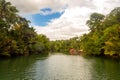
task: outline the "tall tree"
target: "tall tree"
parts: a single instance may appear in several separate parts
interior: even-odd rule
[[[97,31],[101,30],[101,23],[104,19],[105,16],[101,14],[97,13],[94,13],[90,15],[90,18],[86,23],[90,29],[92,31],[94,31],[99,30]]]

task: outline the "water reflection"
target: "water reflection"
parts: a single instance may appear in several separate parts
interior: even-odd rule
[[[119,77],[120,73],[120,68],[119,70],[120,66],[120,61],[119,61],[108,59],[94,58],[95,60],[92,65],[92,73],[93,77],[92,75],[92,80],[120,80],[120,75]]]
[[[53,55],[36,55],[28,57],[24,57],[13,59],[4,60],[0,60],[0,65],[1,63],[0,70],[0,79],[3,80],[39,80],[118,80],[120,79],[119,74],[120,76],[120,61],[116,62],[117,61],[101,58],[97,58],[93,57],[87,58],[79,56],[73,55],[66,55],[60,54],[57,54]]]
[[[4,59],[0,59],[0,76],[1,74],[0,79],[3,80],[22,80],[27,79],[28,80],[33,78],[31,77],[33,77],[35,72],[33,72],[33,69],[32,71],[34,65],[37,60],[38,59],[42,59],[40,60],[46,59],[48,55],[46,54],[47,55],[42,55],[42,58],[41,55],[35,55],[27,56],[16,58]]]

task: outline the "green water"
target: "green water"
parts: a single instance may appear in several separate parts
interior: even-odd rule
[[[75,55],[71,56],[73,55],[53,54],[55,55],[41,56],[36,55],[27,57],[22,57],[11,59],[5,59],[7,60],[0,59],[0,80],[120,80],[120,61],[112,60],[110,59],[90,57],[85,58],[85,57]]]

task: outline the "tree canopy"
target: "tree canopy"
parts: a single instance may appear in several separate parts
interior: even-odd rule
[[[13,5],[9,2],[4,1],[6,0],[0,0],[0,56],[13,56],[28,55],[33,53],[37,53],[39,50],[42,54],[42,51],[45,51],[45,48],[47,52],[48,48],[49,50],[48,45],[49,39],[43,35],[38,35],[35,31],[33,27],[29,27],[29,22],[31,22],[22,17],[17,14],[18,11],[15,6],[11,6]],[[39,48],[35,47],[37,46],[41,46]],[[41,36],[43,37],[40,37]]]
[[[47,51],[56,52],[64,52],[68,53],[70,48],[73,48],[77,50],[83,50],[83,54],[88,55],[98,55],[98,56],[102,55],[115,56],[119,57],[120,55],[120,7],[118,7],[112,10],[109,14],[105,15],[98,13],[92,13],[86,23],[90,29],[89,33],[84,35],[80,37],[75,37],[68,40],[63,40],[49,41],[49,38],[42,34],[37,34],[34,29],[33,27],[29,27],[29,23],[31,22],[17,14],[18,12],[18,11],[15,6],[11,6],[13,5],[9,2],[4,1],[6,0],[0,0],[0,56],[13,56],[28,55],[34,53],[40,53],[40,54]]]
[[[83,50],[83,55],[87,55],[102,56],[106,55],[109,56],[116,57],[120,57],[120,7],[116,7],[118,8],[113,9],[109,14],[105,15],[98,13],[92,13],[90,16],[89,20],[87,20],[86,24],[87,24],[90,30],[88,34],[84,34],[83,36],[79,37],[72,38],[68,40],[63,40],[55,41],[51,43],[51,47],[54,47],[50,49],[53,50],[57,51],[61,51],[65,52],[63,51],[69,52],[69,49],[72,48],[79,50]]]
[[[118,8],[113,9],[109,14],[105,16],[101,14],[97,13],[95,13],[91,14],[90,18],[87,22],[89,28],[90,26],[90,30],[92,30],[87,34],[82,36],[81,39],[82,48],[86,54],[93,55],[102,55],[117,56],[117,57],[120,56],[120,7],[116,7]]]

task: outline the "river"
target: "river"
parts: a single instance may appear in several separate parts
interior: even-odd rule
[[[28,57],[23,57],[7,59],[0,59],[0,80],[120,80],[120,61],[109,59],[104,58],[88,57],[84,57],[77,55],[73,55],[55,54],[51,54],[53,55],[41,56],[37,55],[33,55]]]

